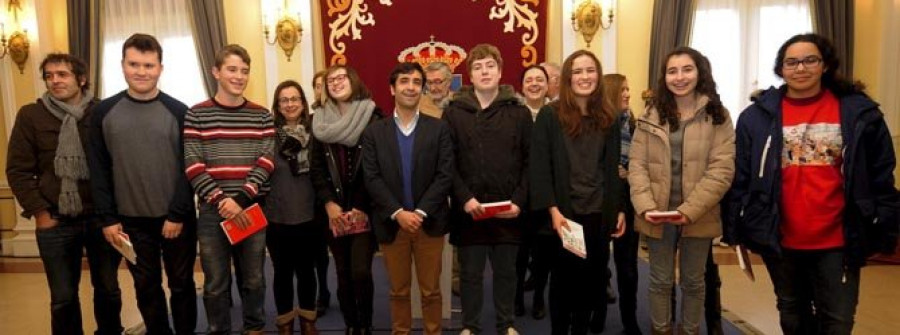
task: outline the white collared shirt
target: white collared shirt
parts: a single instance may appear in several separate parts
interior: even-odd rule
[[[394,114],[394,121],[397,126],[401,132],[404,136],[408,136],[415,130],[420,114],[418,108],[412,120],[407,127],[404,127],[401,122],[402,122],[399,115],[395,107]]]

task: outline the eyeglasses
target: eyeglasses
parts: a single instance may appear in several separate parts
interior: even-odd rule
[[[278,100],[279,104],[299,103],[302,101],[301,97],[297,96],[293,97],[287,97],[279,98]]]
[[[349,76],[345,73],[341,73],[343,74],[338,74],[327,78],[326,81],[328,85],[332,85],[345,81],[348,77]]]
[[[427,80],[426,83],[429,86],[440,86],[444,84],[446,80],[442,79],[435,79],[433,80]]]
[[[805,68],[812,68],[816,67],[821,64],[822,58],[815,56],[809,56],[802,59],[790,58],[785,59],[782,63],[784,69],[788,69],[792,70],[797,68],[802,63]]]

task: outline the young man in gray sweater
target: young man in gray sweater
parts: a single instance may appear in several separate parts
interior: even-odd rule
[[[168,318],[168,309],[162,284],[161,257],[164,263],[171,295],[170,301],[176,334],[193,334],[196,326],[197,311],[193,269],[196,256],[196,222],[192,193],[184,173],[181,131],[187,106],[157,89],[157,83],[162,70],[162,48],[154,37],[146,34],[134,34],[124,42],[122,66],[128,89],[101,102],[94,111],[89,156],[92,184],[98,212],[104,219],[104,234],[109,243],[120,244],[121,233],[126,233],[137,255],[137,263],[127,265],[134,279],[138,307],[149,334],[173,334]]]

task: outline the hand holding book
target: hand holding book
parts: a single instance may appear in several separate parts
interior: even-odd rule
[[[354,234],[366,232],[370,231],[370,227],[367,214],[355,208],[350,211],[342,213],[339,219],[332,222],[331,227],[333,236],[337,237]]]
[[[519,207],[515,204],[510,202],[509,209],[503,211],[496,214],[495,217],[505,219],[512,219],[516,218],[520,215],[521,211]]]
[[[582,225],[571,220],[566,219],[566,224],[565,228],[559,230],[563,247],[579,257],[586,258],[587,252],[583,226]]]
[[[662,211],[652,210],[644,213],[644,219],[649,223],[657,225],[665,223],[675,224],[677,225],[686,224],[686,218],[681,212],[677,211]]]
[[[124,232],[118,232],[117,237],[118,243],[113,243],[112,246],[119,252],[120,252],[125,259],[132,264],[136,264],[137,258],[133,245],[130,241],[130,237]]]
[[[218,212],[221,217],[233,222],[238,228],[245,229],[250,225],[250,221],[244,214],[244,210],[231,198],[225,198],[218,203]]]
[[[488,203],[479,203],[474,197],[470,202],[474,201],[477,205],[477,207],[473,207],[471,211],[467,210],[467,212],[471,214],[473,218],[473,220],[478,221],[496,217],[499,218],[514,218],[518,216],[519,212],[519,208],[510,201],[504,201]],[[470,203],[465,204],[468,210]]]
[[[253,204],[238,215],[231,219],[222,221],[220,225],[229,241],[233,245],[239,243],[248,237],[263,229],[267,226],[267,220],[258,204]],[[236,218],[241,218],[245,222],[239,222]]]

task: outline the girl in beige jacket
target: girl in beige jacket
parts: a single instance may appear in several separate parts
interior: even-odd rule
[[[658,98],[643,116],[637,122],[631,148],[628,181],[631,187],[630,192],[636,215],[636,229],[648,237],[651,272],[649,289],[652,329],[654,334],[672,334],[671,298],[674,275],[675,254],[679,254],[680,273],[683,302],[679,334],[697,334],[703,313],[705,264],[712,239],[722,234],[719,202],[729,187],[734,173],[734,130],[729,114],[720,102],[707,58],[694,49],[683,47],[669,53],[657,86]]]

